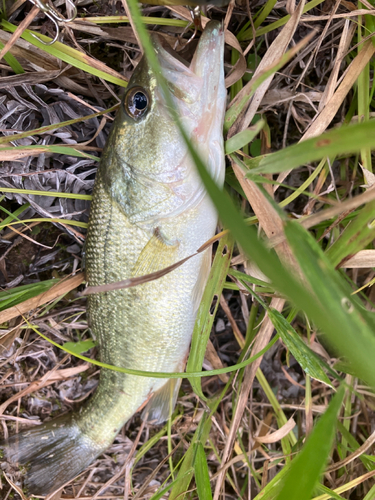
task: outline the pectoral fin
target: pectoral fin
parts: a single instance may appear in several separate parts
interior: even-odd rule
[[[156,228],[153,235],[143,249],[140,254],[135,265],[134,266],[131,273],[132,277],[145,275],[162,269],[176,262],[177,258],[178,242],[175,241],[171,242],[167,240],[161,232],[159,228]]]
[[[153,394],[142,413],[142,419],[156,425],[162,423],[167,420],[173,411],[176,403],[179,390],[181,383],[181,379],[169,379],[160,389]]]

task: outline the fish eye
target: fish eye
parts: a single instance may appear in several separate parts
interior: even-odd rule
[[[125,110],[130,117],[137,120],[146,114],[149,108],[149,98],[147,92],[143,88],[139,87],[134,87],[129,90],[125,96],[124,100],[124,104]]]

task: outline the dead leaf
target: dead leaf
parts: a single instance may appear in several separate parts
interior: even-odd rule
[[[349,268],[370,268],[375,267],[375,250],[361,250],[355,255],[351,257],[343,263],[340,267]]]
[[[260,365],[262,356],[245,368],[245,372],[239,396],[237,402],[236,410],[233,416],[229,433],[222,456],[221,467],[216,484],[214,498],[214,500],[218,500],[221,490],[221,486],[225,476],[226,464],[231,454],[235,441],[238,430],[245,408],[248,403],[250,390],[251,390],[256,373]],[[267,345],[274,330],[274,326],[267,315],[263,322],[255,341],[252,351],[252,357]],[[273,298],[270,303],[270,307],[275,309],[280,312],[284,309],[285,300],[280,298]]]
[[[247,66],[246,60],[243,54],[243,52],[238,40],[233,33],[226,29],[225,30],[225,42],[239,52],[239,59],[229,75],[226,77],[225,84],[227,88],[232,85],[242,77],[246,70]],[[174,12],[183,18],[191,22],[191,15],[189,11],[186,7],[175,5],[177,6],[167,6],[169,10]],[[202,15],[201,19],[203,29],[210,20],[210,19]]]
[[[375,47],[372,42],[372,40],[369,40],[363,44],[363,48],[351,63],[347,69],[346,74],[337,90],[319,114],[315,118],[311,125],[300,140],[300,142],[309,138],[315,137],[323,133],[336,115],[343,101],[348,93],[352,88],[359,75],[364,69],[375,52]],[[292,170],[280,173],[277,179],[277,183],[282,183]],[[277,184],[274,188],[275,192],[278,187]]]
[[[225,84],[226,88],[230,87],[239,80],[240,80],[245,73],[247,68],[247,64],[241,47],[236,36],[231,32],[229,30],[225,30],[225,42],[233,48],[237,50],[239,54],[239,58],[235,65],[225,79]]]
[[[235,163],[231,157],[232,168],[245,193],[248,200],[252,207],[254,212],[257,217],[260,224],[269,239],[273,238],[276,235],[283,233],[284,224],[281,218],[275,209],[259,188],[256,183],[245,177],[245,172],[243,172],[240,166]],[[281,259],[288,268],[296,271],[299,267],[291,250],[288,244],[284,240],[274,247],[275,249]]]
[[[266,53],[263,57],[253,76],[252,81],[256,78],[265,70],[275,65],[285,53],[299,23],[300,17],[302,13],[305,2],[301,0],[294,13],[268,49]],[[239,132],[248,128],[262,100],[275,75],[271,75],[256,90],[251,100],[246,112],[242,112],[237,120],[232,126],[228,134],[228,138]],[[252,80],[241,91],[241,98],[251,90]]]
[[[137,43],[142,54],[144,53],[143,45],[142,44],[137,32],[134,21],[133,20],[131,10],[128,5],[127,0],[121,0],[126,14],[128,18],[135,37],[137,41]]]
[[[25,30],[31,23],[39,12],[39,7],[33,6],[31,10],[18,26],[5,45],[0,52],[0,61],[1,61]]]
[[[0,82],[0,89],[13,86],[18,86],[26,84],[33,85],[41,83],[52,80],[58,77],[63,71],[57,70],[52,71],[43,71],[23,73],[23,74],[1,77]]]
[[[20,496],[22,500],[28,500],[28,499],[24,494],[21,488],[13,483],[10,478],[8,478],[4,471],[3,473],[3,477],[4,476],[6,480],[9,484]]]
[[[214,369],[219,369],[224,368],[224,366],[220,358],[217,353],[215,348],[210,339],[209,339],[206,347],[205,358],[209,361],[213,368]],[[229,378],[228,374],[224,373],[218,375],[221,381],[226,384],[228,382]]]
[[[32,44],[22,39],[18,39],[15,45],[13,45],[10,52],[17,58],[26,70],[28,68],[33,71],[37,68],[48,71],[60,70],[65,67],[65,63],[60,62],[53,56],[32,45]],[[4,30],[0,30],[0,41],[5,44],[9,41],[12,35]]]
[[[372,188],[359,195],[353,198],[347,200],[327,209],[307,217],[299,221],[304,228],[308,229],[326,220],[328,220],[336,216],[345,211],[349,211],[357,208],[362,205],[367,203],[375,199],[375,189]]]
[[[336,56],[334,66],[331,72],[326,86],[321,100],[319,106],[318,111],[321,112],[326,104],[331,98],[337,85],[338,77],[342,61],[349,48],[350,43],[352,39],[357,28],[355,24],[349,25],[349,21],[346,21],[343,28],[342,34],[340,38],[340,42],[338,47]]]
[[[245,345],[245,339],[242,334],[238,326],[224,297],[224,295],[221,295],[220,300],[220,304],[230,323],[232,327],[233,333],[241,349],[243,349]]]
[[[358,448],[351,454],[344,459],[330,466],[326,469],[326,472],[332,472],[345,466],[366,452],[372,445],[375,441],[375,432],[373,432],[359,448]]]
[[[264,106],[272,106],[279,103],[288,101],[293,100],[293,102],[302,102],[306,103],[319,102],[322,98],[322,92],[316,91],[300,92],[296,93],[290,89],[277,88],[275,89],[271,89],[267,92],[262,100],[261,105]]]
[[[138,43],[137,39],[134,34],[133,29],[129,26],[123,26],[120,28],[110,28],[98,26],[97,24],[90,22],[86,20],[80,20],[78,19],[74,21],[69,23],[69,28],[75,30],[85,33],[87,33],[101,37],[107,40],[113,39],[130,43],[136,44]]]
[[[338,19],[354,17],[365,15],[375,15],[375,9],[360,9],[352,10],[351,8],[351,12],[338,14],[334,14],[333,16],[329,15],[323,16],[305,15],[301,17],[301,22],[311,22],[315,21],[320,22],[324,20]],[[344,4],[343,0],[341,0],[340,4]],[[348,4],[350,2],[345,2]]]
[[[8,321],[13,318],[27,313],[41,306],[46,303],[66,294],[80,285],[84,280],[84,274],[79,272],[76,276],[66,279],[60,281],[49,290],[17,305],[0,312],[0,324]]]
[[[367,169],[360,165],[361,168],[366,182],[366,185],[360,186],[366,189],[367,189],[371,188],[375,183],[375,175]]]
[[[84,364],[70,368],[58,370],[53,369],[46,373],[40,380],[30,383],[28,387],[19,392],[18,392],[11,397],[0,406],[0,415],[2,415],[9,404],[28,394],[29,394],[58,381],[65,380],[71,377],[73,377],[87,370],[90,366],[90,364],[86,363]]]
[[[276,431],[265,436],[257,436],[253,438],[258,442],[268,444],[277,442],[289,434],[289,433],[296,425],[296,423],[293,418],[290,418],[285,424]]]
[[[27,149],[17,149],[15,148],[11,150],[3,150],[0,144],[0,161],[13,161],[32,156],[37,156],[42,153],[46,152],[46,148],[42,147],[41,148]]]

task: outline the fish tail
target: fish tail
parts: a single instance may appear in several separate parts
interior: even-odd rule
[[[70,414],[27,431],[22,432],[0,442],[0,449],[7,461],[25,467],[24,487],[29,494],[40,495],[46,495],[62,486],[83,471],[102,451],[86,436],[82,432],[75,423],[72,415]]]

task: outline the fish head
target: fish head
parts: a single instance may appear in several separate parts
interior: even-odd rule
[[[106,146],[101,164],[102,177],[108,190],[133,223],[174,216],[197,204],[204,194],[204,189],[179,128],[172,118],[163,89],[159,86],[157,76],[144,55],[134,70]],[[153,38],[153,46],[159,61],[162,73],[185,131],[201,155],[214,179],[222,185],[224,174],[224,161],[222,132],[226,95],[223,66],[224,32],[220,23],[213,21],[207,25],[200,39],[190,67],[164,49],[158,39]]]

